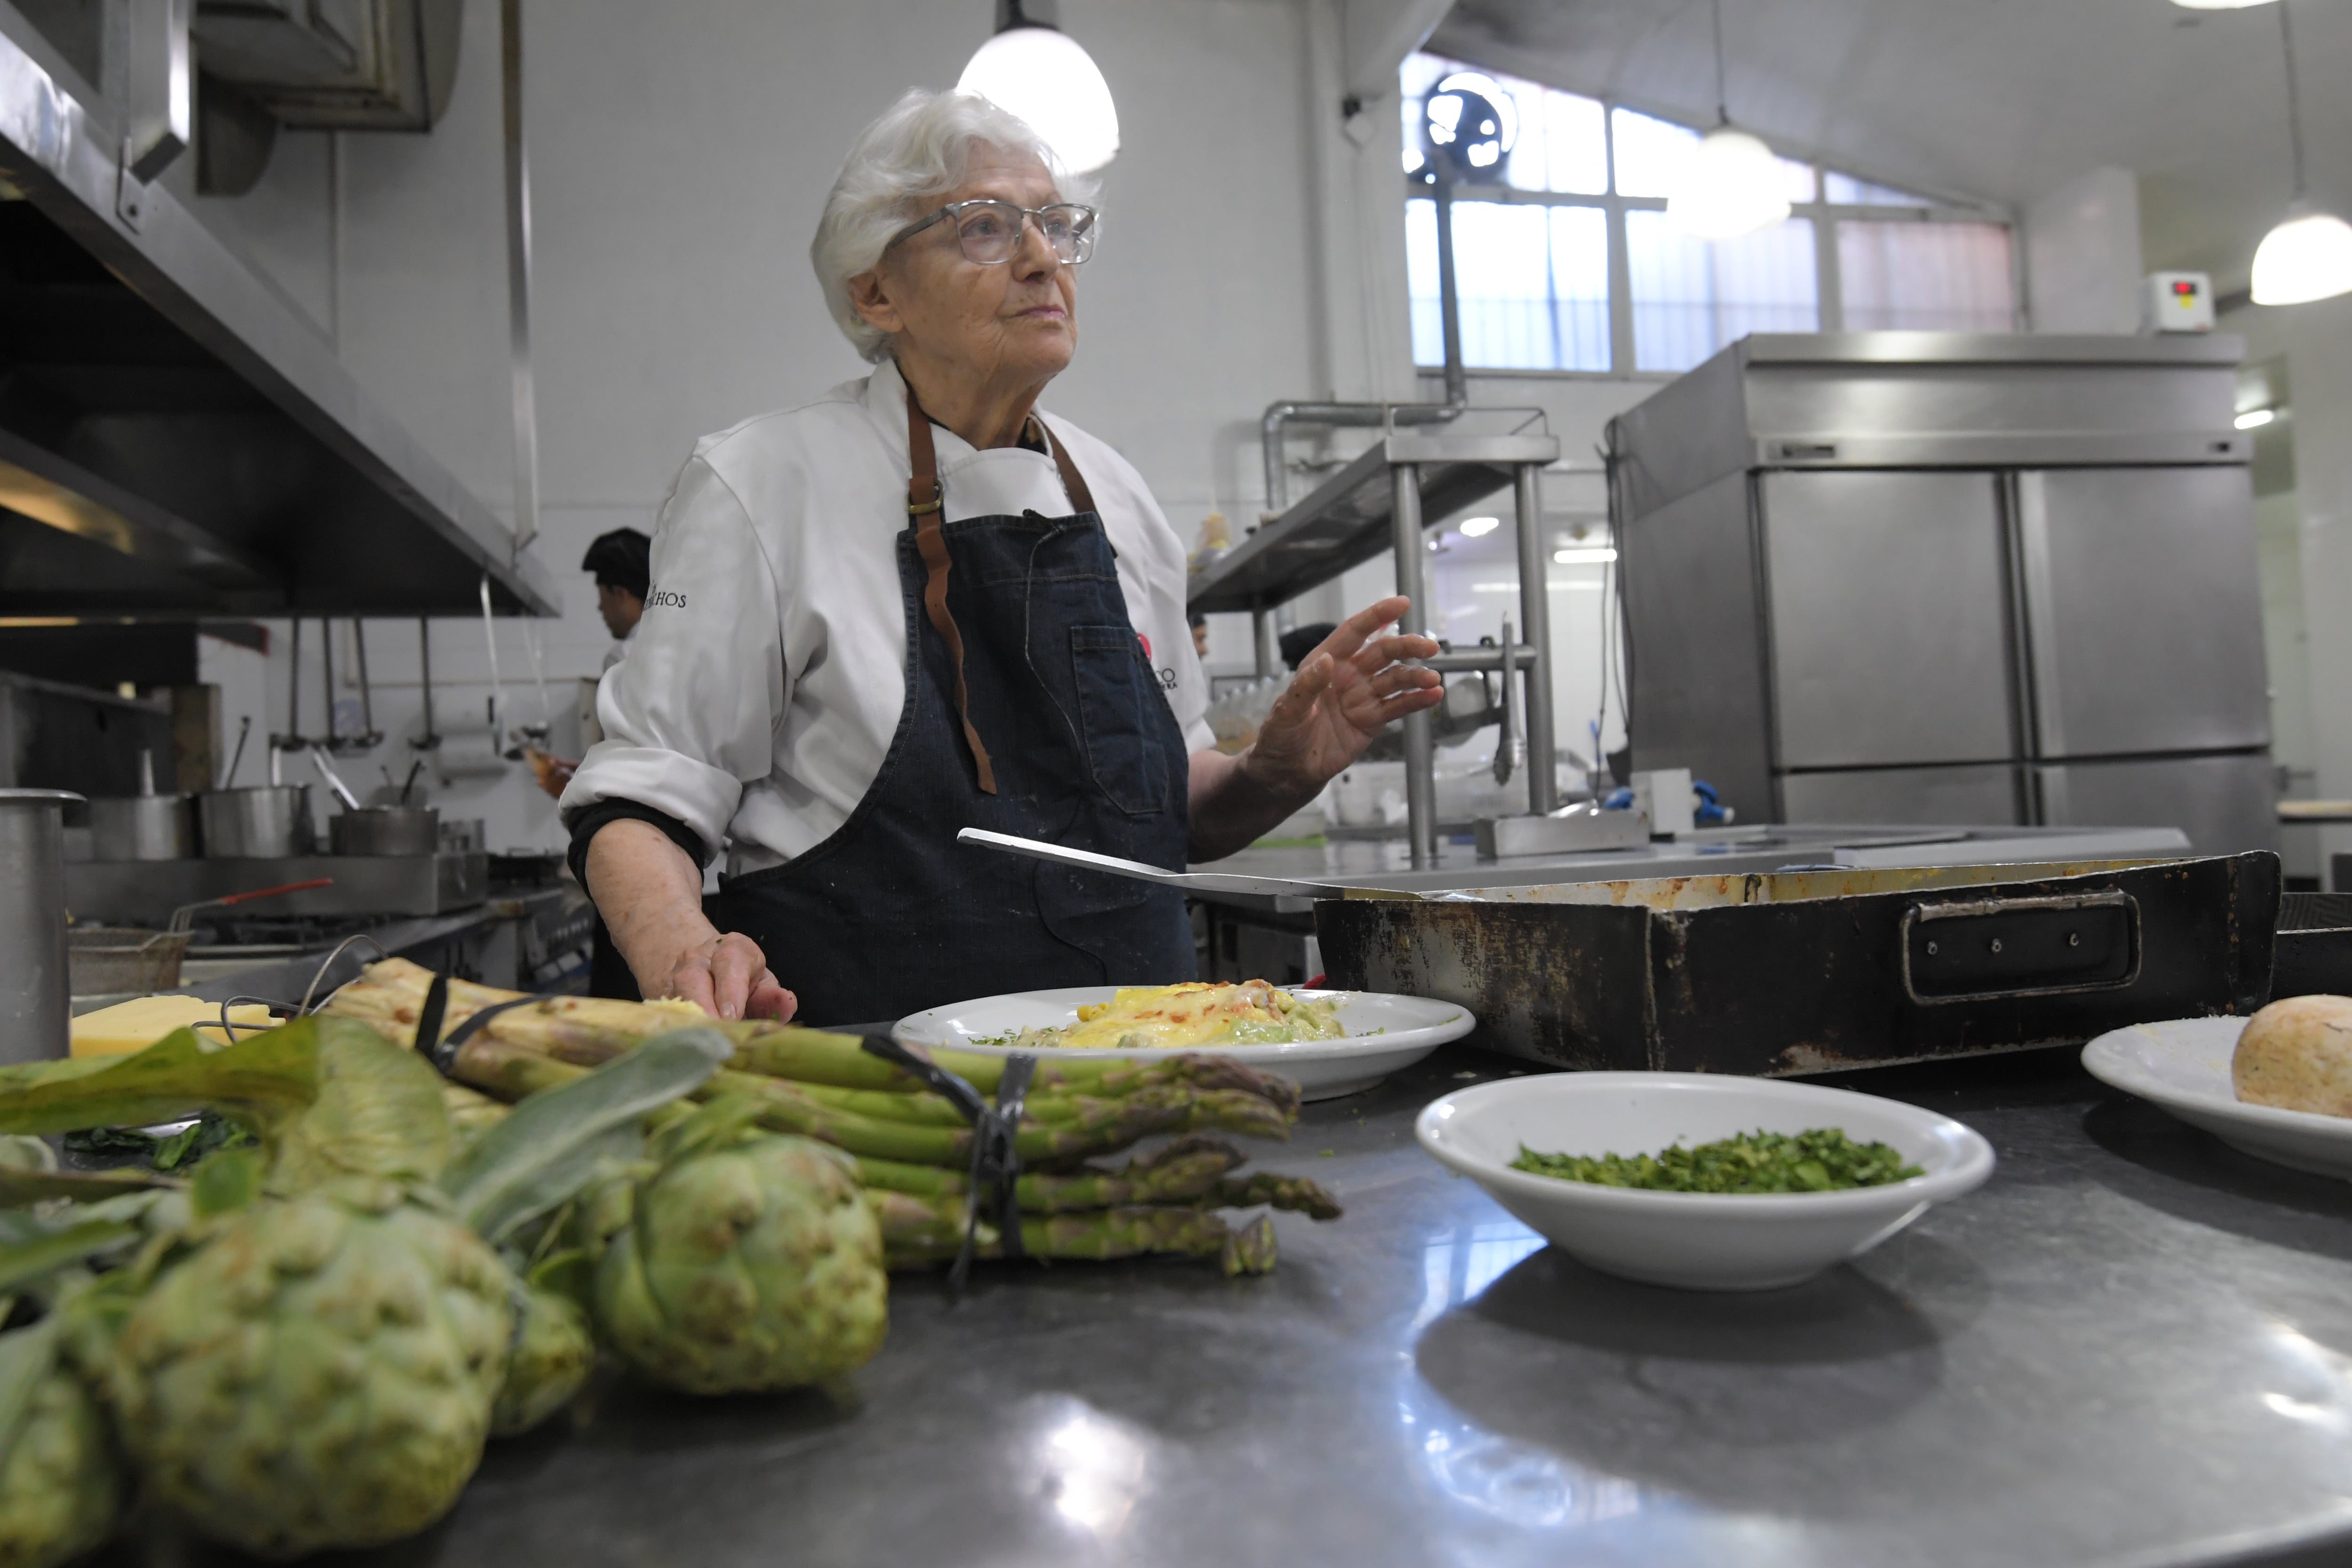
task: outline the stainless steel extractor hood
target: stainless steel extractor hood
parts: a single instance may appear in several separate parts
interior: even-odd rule
[[[139,177],[155,172],[155,142],[187,128],[187,51],[150,83],[132,72],[121,105],[103,99],[14,6],[0,2],[0,176],[11,199],[0,202],[0,602],[10,616],[426,615],[476,612],[485,574],[502,611],[555,613],[554,582],[542,564],[516,552],[512,531],[362,392],[317,331],[165,190]],[[173,0],[129,0],[131,14],[174,11]]]

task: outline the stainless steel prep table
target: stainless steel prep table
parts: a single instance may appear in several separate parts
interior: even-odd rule
[[[1812,1285],[1768,1296],[1710,1297],[1616,1283],[1569,1262],[1412,1145],[1412,1114],[1435,1095],[1526,1064],[1453,1050],[1368,1095],[1309,1107],[1293,1144],[1267,1157],[1334,1185],[1350,1211],[1330,1226],[1279,1215],[1284,1257],[1271,1277],[1234,1281],[1179,1261],[982,1272],[971,1294],[951,1308],[929,1277],[896,1284],[890,1342],[877,1360],[834,1392],[709,1403],[606,1385],[556,1430],[498,1446],[447,1524],[383,1560],[463,1568],[568,1564],[942,1564],[1391,1565],[1927,1568],[2346,1561],[2352,1542],[2352,1186],[2258,1164],[2090,1081],[2067,1052],[1880,1072],[1851,1080],[1961,1116],[1993,1141],[2002,1164],[1988,1187]]]

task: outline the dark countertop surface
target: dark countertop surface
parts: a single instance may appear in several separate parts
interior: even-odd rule
[[[1285,1255],[1270,1277],[1229,1281],[1195,1262],[984,1268],[960,1305],[929,1276],[898,1282],[887,1348],[842,1387],[772,1398],[702,1402],[609,1383],[541,1434],[494,1446],[473,1488],[442,1527],[370,1561],[511,1568],[583,1564],[1351,1564],[1888,1565],[2156,1564],[2352,1562],[2352,1186],[2261,1164],[2087,1079],[2066,1052],[1847,1075],[1843,1080],[1958,1115],[1991,1139],[2001,1164],[1985,1189],[1930,1214],[1864,1259],[1792,1290],[1716,1297],[1617,1282],[1569,1261],[1413,1145],[1412,1113],[1464,1081],[1539,1068],[1456,1048],[1364,1095],[1308,1107],[1295,1141],[1263,1159],[1332,1184],[1350,1211],[1334,1225],[1277,1216]]]

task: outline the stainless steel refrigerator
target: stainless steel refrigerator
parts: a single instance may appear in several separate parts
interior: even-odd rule
[[[1887,332],[1749,336],[1615,421],[1613,495],[1625,606],[1633,767],[1689,766],[1750,820],[2180,826],[2201,852],[2276,847],[2274,789],[2250,474],[2252,440],[2232,427],[2237,339],[2220,335],[2140,338]]]

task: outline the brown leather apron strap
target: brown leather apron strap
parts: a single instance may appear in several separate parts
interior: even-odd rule
[[[1066,493],[1076,512],[1083,513],[1097,511],[1088,488],[1061,443],[1055,438],[1042,418],[1033,416],[1033,420],[1041,433],[1058,470]]]
[[[910,471],[908,510],[919,554],[926,568],[924,600],[928,618],[949,651],[954,676],[954,700],[963,732],[974,761],[978,787],[989,795],[997,794],[991,758],[970,717],[963,641],[947,603],[950,560],[942,534],[943,492],[939,480],[930,424],[909,386],[907,390]]]

